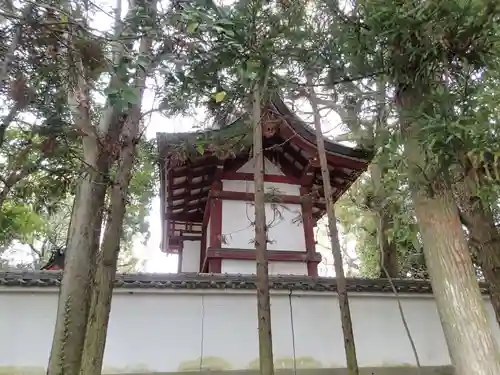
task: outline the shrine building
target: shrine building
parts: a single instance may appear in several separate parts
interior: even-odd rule
[[[199,272],[241,274],[254,274],[256,267],[254,242],[254,169],[255,161],[251,156],[251,142],[243,146],[235,141],[252,135],[248,126],[240,119],[220,129],[193,133],[157,134],[160,162],[160,193],[162,222],[163,226],[161,248],[166,254],[179,254],[178,272]],[[314,226],[325,213],[325,200],[314,130],[292,113],[282,100],[276,98],[263,108],[262,122],[265,172],[266,216],[268,231],[268,257],[270,274],[287,274],[317,276],[317,267],[323,257],[315,250]],[[325,138],[325,146],[334,197],[336,201],[366,169],[372,157],[371,153],[361,149],[346,147]],[[226,149],[233,143],[233,149]]]

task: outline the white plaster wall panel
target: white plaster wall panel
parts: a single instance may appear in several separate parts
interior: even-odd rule
[[[351,304],[351,308],[357,351],[365,366],[395,365],[394,358],[390,351],[398,351],[397,362],[416,365],[415,359],[400,314],[396,300],[392,298],[359,298],[353,297]],[[412,336],[415,342],[419,356],[422,365],[442,365],[449,364],[449,357],[436,309],[435,302],[431,299],[421,299],[409,300],[401,298],[402,307]],[[387,324],[383,317],[391,319],[391,323]],[[363,340],[357,339],[363,337]]]
[[[252,274],[256,274],[256,262],[252,260],[242,260],[226,259],[222,259],[221,264],[221,272],[229,274],[245,274],[249,275]]]
[[[149,293],[116,292],[114,296],[103,368],[113,368],[131,372],[133,368],[159,372],[176,371],[183,362],[197,363],[201,355],[226,359],[234,369],[244,368],[258,356],[257,320],[255,291],[212,290],[156,291]],[[288,297],[287,293],[272,292],[272,318],[275,359],[293,358],[292,342],[295,341],[296,357],[309,357],[321,363],[322,367],[343,366],[345,361],[340,317],[336,295],[318,293],[292,293],[294,341],[293,340]],[[9,340],[0,340],[0,366],[31,367],[46,367],[52,339],[57,306],[57,291],[47,292],[28,291],[16,292],[13,288],[0,288],[0,331]],[[415,363],[394,296],[384,295],[350,293],[350,299],[359,366],[399,365]],[[423,365],[447,365],[450,361],[433,298],[401,295],[405,315]],[[491,303],[487,302],[489,317],[496,336],[500,340],[500,332],[492,313]]]
[[[271,318],[273,341],[273,355],[275,364],[277,360],[293,357],[293,352],[294,344],[292,332],[292,324],[290,312],[290,302],[287,294],[281,294],[279,295],[275,295],[271,297]],[[257,304],[256,299],[254,304]]]
[[[280,261],[270,261],[269,264],[269,273],[273,275],[307,275],[308,273],[307,268],[307,264],[304,262]]]
[[[176,371],[180,362],[201,356],[201,299],[199,295],[173,294],[138,294],[134,295],[122,294],[114,294],[104,361],[104,368],[130,369],[148,369],[152,371]],[[0,341],[0,366],[35,367],[46,367],[50,351],[54,330],[58,294],[45,292],[33,294],[25,292],[21,293],[0,293],[0,302],[2,306],[9,306],[13,308],[0,310],[0,330],[9,340]]]
[[[0,366],[12,366],[41,367],[46,368],[50,352],[54,329],[57,306],[57,293],[28,293],[0,293],[0,331],[3,338],[0,342]]]
[[[285,195],[296,196],[300,196],[300,185],[290,184],[284,183],[268,182],[264,182],[265,192],[271,192],[280,194]],[[223,186],[224,191],[242,192],[249,193],[254,193],[254,181],[222,180]]]
[[[339,308],[338,307],[337,298],[318,295],[304,296],[305,295],[295,296],[292,293],[292,310],[294,323],[296,357],[310,357],[322,363],[323,367],[345,367],[345,356]]]
[[[199,272],[200,264],[200,257],[201,241],[193,241],[189,240],[189,241],[183,241],[182,259],[181,272]]]
[[[269,261],[269,274],[274,275],[307,275],[307,264],[302,262],[278,261]],[[252,260],[246,260],[222,259],[221,269],[222,273],[235,274],[256,274],[256,261]]]
[[[253,362],[258,361],[258,334],[257,303],[255,293],[250,294],[226,296],[206,294],[203,298],[204,304],[203,335],[203,357],[215,357],[231,364],[233,369],[245,369]],[[289,357],[293,350],[293,345],[288,296],[282,295],[272,297],[271,306],[271,313],[273,340],[273,352],[275,359]]]
[[[359,366],[386,366],[408,364],[415,364],[415,358],[400,316],[396,300],[390,296],[359,295],[350,293],[350,304]],[[342,337],[341,322],[337,299],[331,296],[295,296],[292,300],[296,348],[296,356],[310,356],[330,367],[346,366]],[[433,298],[408,297],[402,296],[401,299],[405,316],[417,348],[421,365],[448,365],[450,361],[448,351]],[[500,331],[497,325],[494,330],[498,341],[500,339]],[[486,304],[488,310],[492,308],[488,300]],[[494,322],[494,317],[490,315],[490,321]]]
[[[304,252],[306,248],[303,224],[300,219],[301,211],[300,205],[296,204],[283,204],[284,208],[277,207],[281,212],[281,217],[276,213],[271,204],[266,203],[266,221],[269,227],[268,232],[268,237],[271,243],[268,243],[268,250],[283,250]],[[254,220],[254,206],[246,202],[238,201],[224,200],[222,203],[222,230],[225,240],[222,244],[222,248],[247,249],[254,249],[254,245],[253,240],[255,236],[255,229],[251,224],[250,220]]]
[[[416,297],[412,298],[400,298],[405,318],[408,320],[409,329],[415,344],[421,360],[426,365],[440,365],[444,363],[442,359],[446,358],[450,362],[448,350],[441,324],[435,301],[431,298],[421,298]],[[398,330],[400,332],[406,332],[400,316],[400,324]],[[410,363],[417,364],[413,355]],[[397,301],[395,299],[392,305],[396,304],[397,309]],[[361,305],[364,303],[360,300],[357,304]],[[435,345],[427,345],[432,341]],[[425,315],[420,312],[425,310]],[[408,347],[410,348],[408,339],[407,338]]]
[[[132,367],[145,367],[152,371],[176,371],[181,362],[195,359],[201,356],[202,309],[201,296],[193,294],[145,294],[139,293],[134,295],[115,294],[111,313],[105,357],[105,366],[117,368]]]
[[[257,319],[257,307],[255,295],[253,292],[250,299],[248,294],[222,295],[205,295],[203,298],[204,302],[203,337],[203,357],[218,357],[230,363],[233,368],[245,368],[255,357],[256,349],[258,353],[258,347],[254,347],[258,342]]]
[[[284,174],[278,166],[273,163],[268,159],[264,157],[264,164],[265,174],[268,175],[273,175],[284,176]],[[255,159],[251,159],[245,164],[236,171],[239,173],[252,173],[253,175],[255,168]]]

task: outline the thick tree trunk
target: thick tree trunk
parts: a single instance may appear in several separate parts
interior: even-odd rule
[[[121,147],[118,162],[116,177],[111,189],[110,206],[110,214],[107,221],[101,251],[98,258],[97,269],[94,280],[94,285],[84,348],[82,355],[81,375],[101,375],[112,297],[113,286],[116,274],[120,249],[120,244],[123,228],[129,185],[136,153],[136,146],[139,135],[139,129],[141,121],[141,105],[149,69],[139,69],[134,81],[134,86],[138,92],[139,102],[130,109],[125,123],[121,131],[119,143]],[[153,40],[148,36],[144,36],[141,40],[139,50],[140,56],[149,56]],[[155,9],[157,1],[150,1],[148,4],[151,9]]]
[[[491,303],[494,309],[497,321],[500,325],[500,234],[498,228],[496,228],[493,214],[489,206],[477,196],[477,187],[473,176],[465,176],[465,178],[456,182],[454,186],[457,192],[458,202],[466,219],[470,237],[469,241],[470,247],[476,251],[478,261],[486,281],[490,286]]]
[[[311,105],[313,110],[315,130],[322,177],[325,194],[329,231],[337,283],[337,292],[341,317],[341,321],[343,332],[348,374],[351,375],[359,375],[359,370],[357,361],[355,344],[347,290],[347,286],[343,266],[341,248],[339,240],[331,185],[330,173],[328,167],[319,111],[317,100],[313,87],[312,76],[308,75],[309,97]]]
[[[107,221],[100,253],[97,262],[97,268],[94,279],[91,304],[80,371],[81,375],[99,375],[101,372],[111,305],[113,285],[115,279],[126,205],[128,190],[135,154],[135,150],[138,122],[129,117],[129,121],[135,124],[126,124],[125,126],[133,129],[126,129],[127,134],[122,139],[123,148],[120,153],[116,176],[111,192],[110,203],[110,213]]]
[[[270,302],[268,267],[267,244],[267,235],[265,207],[264,175],[265,173],[262,141],[261,108],[261,88],[259,84],[255,84],[252,93],[252,113],[253,135],[253,154],[255,162],[254,178],[255,188],[255,240],[257,276],[257,303],[259,342],[259,348],[260,370],[261,375],[274,375]]]
[[[107,158],[101,156],[93,168],[89,169],[78,187],[71,230],[72,235],[68,242],[66,251],[64,272],[60,290],[56,325],[48,367],[47,375],[75,375],[79,372],[91,297],[91,283],[97,251],[99,246],[103,211],[103,203],[105,198],[107,185],[105,178],[109,164]]]
[[[106,193],[108,185],[108,175],[112,157],[105,148],[116,141],[113,135],[121,125],[118,121],[106,124],[110,133],[99,133],[91,124],[88,102],[89,94],[88,85],[80,75],[78,86],[68,94],[74,115],[75,127],[85,134],[82,140],[86,171],[79,185],[75,199],[69,232],[70,236],[65,255],[65,263],[63,277],[60,290],[57,316],[53,342],[47,371],[47,375],[77,375],[80,370],[82,354],[91,299],[92,280],[94,275],[96,258],[99,247]]]
[[[438,310],[444,331],[452,363],[457,375],[489,375],[500,374],[500,353],[488,321],[485,308],[473,267],[467,241],[459,219],[459,213],[446,177],[437,167],[427,163],[426,152],[420,141],[419,126],[409,114],[419,103],[420,93],[412,91],[408,88],[398,93],[397,102],[402,113],[401,125],[405,146],[405,154],[408,165],[408,175],[417,218],[422,238],[426,261]]]
[[[93,298],[103,302],[108,301],[107,295],[92,296],[92,281],[94,277],[96,257],[98,251],[106,193],[109,184],[108,174],[113,158],[106,150],[113,149],[123,126],[123,115],[130,115],[130,111],[125,114],[108,101],[101,114],[99,124],[94,128],[90,121],[89,86],[78,70],[78,84],[74,91],[68,95],[74,114],[77,128],[84,133],[83,142],[85,161],[90,166],[89,177],[83,180],[80,186],[72,218],[70,231],[71,237],[68,243],[63,281],[61,285],[57,321],[47,375],[76,375],[80,372],[88,322],[90,305]],[[117,230],[119,220],[109,222],[109,253],[116,253],[116,246],[112,246],[113,232],[121,229],[121,224]],[[118,37],[126,28],[125,23],[120,21],[121,0],[117,0],[117,21],[114,34]],[[109,314],[109,303],[97,303],[99,322],[104,322]],[[113,50],[113,59],[116,64],[120,64],[125,45],[118,43]],[[112,75],[109,86],[114,87],[119,84],[123,78],[118,75]],[[143,41],[141,41],[140,53],[148,52],[152,41],[148,38],[147,50],[143,51]],[[127,17],[138,10],[135,3],[130,6]],[[146,78],[147,73],[146,69],[138,69],[140,77]],[[100,350],[104,348],[104,338],[95,345]],[[141,98],[144,84],[134,86],[141,90]],[[156,6],[156,1],[148,2],[148,6]],[[102,263],[108,266],[103,256]],[[104,320],[100,314],[107,315]],[[103,278],[110,278],[107,273]],[[106,289],[101,286],[101,292]]]

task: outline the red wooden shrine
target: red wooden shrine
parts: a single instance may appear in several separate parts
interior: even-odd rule
[[[229,248],[223,244],[222,221],[222,201],[253,201],[253,192],[224,191],[224,181],[253,181],[253,173],[245,173],[238,170],[250,160],[248,147],[235,154],[218,157],[214,152],[204,151],[203,155],[194,153],[179,161],[179,144],[192,144],[195,135],[205,137],[204,133],[189,133],[177,134],[157,133],[158,140],[161,188],[160,193],[161,204],[162,236],[161,249],[166,253],[179,253],[179,272],[182,272],[183,244],[187,241],[199,241],[199,266],[197,272],[221,273],[223,260],[255,260],[255,249]],[[317,276],[317,266],[322,257],[315,250],[314,228],[317,220],[325,214],[324,192],[317,154],[316,138],[313,129],[293,114],[280,99],[275,99],[263,108],[264,156],[282,171],[281,175],[265,174],[265,183],[291,184],[300,187],[300,195],[280,195],[279,202],[300,205],[305,242],[304,251],[290,251],[281,248],[277,251],[268,251],[268,261],[302,262],[307,264],[307,273],[311,276]],[[372,156],[367,150],[347,147],[325,139],[327,158],[335,201],[340,197],[368,166]],[[241,126],[241,122],[236,121],[224,128],[224,132],[232,127]],[[212,130],[209,137],[217,137],[219,130]]]

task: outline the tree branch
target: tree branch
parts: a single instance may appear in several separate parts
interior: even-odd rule
[[[42,255],[42,253],[34,247],[34,245],[30,243],[31,244],[28,244],[32,252],[36,254],[41,261]]]
[[[9,66],[12,62],[16,50],[21,39],[22,33],[23,22],[19,22],[15,28],[15,32],[14,37],[12,41],[9,46],[8,50],[2,63],[0,66],[0,91],[3,91],[4,86],[8,76]],[[23,11],[21,16],[21,20],[26,19],[33,9],[34,4],[27,3]]]
[[[16,104],[11,108],[9,112],[2,121],[0,125],[0,146],[1,148],[5,140],[5,134],[8,128],[12,122],[13,122],[21,108]]]

